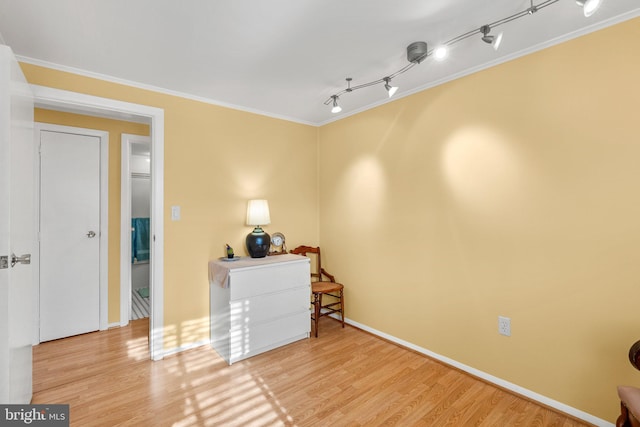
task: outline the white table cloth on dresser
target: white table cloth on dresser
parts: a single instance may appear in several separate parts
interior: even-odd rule
[[[288,254],[261,258],[242,258],[236,261],[213,260],[209,262],[211,333],[211,345],[225,361],[230,364],[301,339],[308,338],[310,333],[310,266],[308,257]]]

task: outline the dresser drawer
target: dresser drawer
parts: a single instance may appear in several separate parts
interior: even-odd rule
[[[230,307],[231,320],[230,329],[233,330],[244,326],[253,325],[270,321],[276,318],[284,317],[304,311],[309,311],[310,303],[310,285],[304,285],[296,288],[265,294],[243,299],[230,301]]]
[[[230,297],[231,300],[238,300],[310,284],[310,271],[308,262],[293,262],[280,264],[266,265],[261,268],[251,269],[244,269],[240,271],[231,271],[229,275],[229,287],[231,292]]]
[[[284,317],[260,324],[257,324],[231,331],[230,336],[230,363],[255,355],[294,341],[297,339],[308,338],[310,331],[310,314],[308,309],[307,311]]]

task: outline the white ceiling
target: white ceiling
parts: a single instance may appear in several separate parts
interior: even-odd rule
[[[96,73],[120,81],[161,89],[214,103],[315,125],[322,124],[389,101],[381,84],[344,95],[340,100],[344,111],[336,117],[323,102],[345,87],[345,77],[352,77],[355,85],[382,78],[407,65],[406,46],[415,41],[426,41],[430,48],[456,36],[530,7],[530,0],[275,0],[20,0],[0,0],[0,35],[21,60]],[[556,4],[493,30],[506,32],[503,43],[497,53],[477,35],[455,45],[447,61],[437,62],[430,58],[392,81],[400,87],[397,98],[468,73],[640,15],[640,0],[607,0],[595,15],[586,19],[573,0],[559,0]]]

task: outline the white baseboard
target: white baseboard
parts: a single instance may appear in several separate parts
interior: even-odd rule
[[[210,345],[210,340],[206,339],[205,340],[201,340],[184,346],[177,347],[163,351],[163,356],[164,357],[178,353],[195,348],[207,345]]]
[[[614,424],[572,407],[512,383],[446,357],[398,338],[349,319],[345,317],[345,323],[353,326],[397,344],[425,355],[470,374],[474,376],[542,404],[560,411],[569,415],[600,427],[614,427]],[[339,320],[339,317],[334,314],[330,316]]]

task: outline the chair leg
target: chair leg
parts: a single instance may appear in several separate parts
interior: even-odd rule
[[[320,293],[314,293],[314,318],[315,336],[317,339],[318,335],[318,326],[320,315],[320,311],[322,303],[322,294]]]
[[[616,421],[616,427],[630,427],[629,414],[627,409],[625,405],[621,401],[621,414]]]
[[[344,320],[344,302],[343,293],[343,289],[341,289],[340,292],[340,297],[341,313],[342,327],[343,329],[345,325]]]

